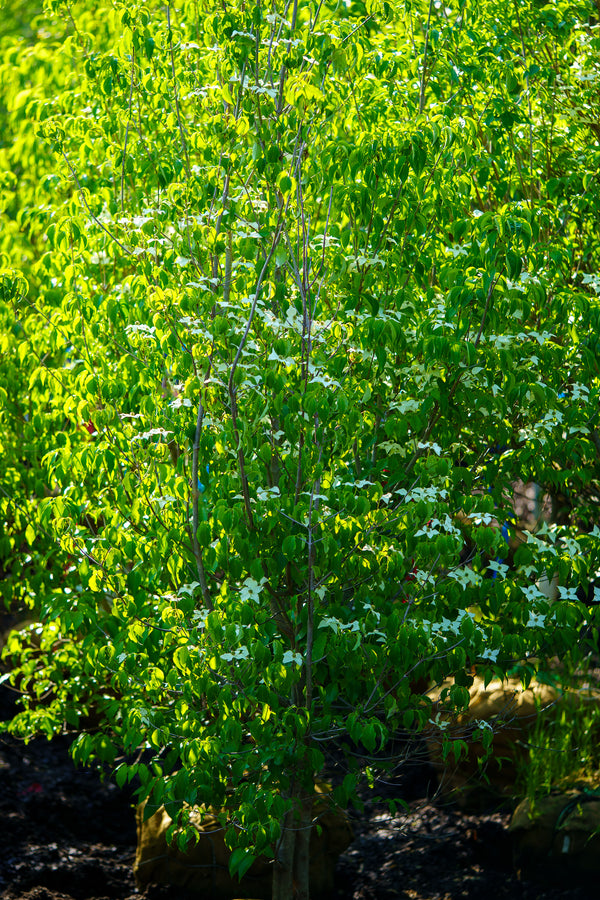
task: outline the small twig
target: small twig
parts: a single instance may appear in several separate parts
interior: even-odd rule
[[[346,37],[342,39],[341,43],[344,44],[348,40],[359,30],[371,20],[374,18],[374,14],[370,14],[355,27]]]

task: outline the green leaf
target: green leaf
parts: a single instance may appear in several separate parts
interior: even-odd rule
[[[250,852],[242,848],[235,848],[230,856],[229,865],[229,870],[232,876],[237,876],[240,881],[253,865],[256,859]]]

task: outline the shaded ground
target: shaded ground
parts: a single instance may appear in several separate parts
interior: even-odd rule
[[[25,746],[1,734],[0,738],[0,898],[15,900],[188,900],[183,891],[156,886],[137,893],[132,871],[135,848],[135,825],[131,800],[110,783],[100,784],[96,773],[75,769],[68,755],[67,740],[37,740]],[[393,818],[383,805],[366,802],[364,813],[353,822],[357,839],[339,860],[335,900],[564,900],[597,900],[599,889],[572,884],[549,886],[518,879],[512,868],[512,855],[505,829],[509,815],[497,812],[466,816],[453,808],[423,800],[429,773],[421,768],[411,775],[412,783],[401,787],[405,797],[411,797],[411,815]],[[0,698],[0,720],[6,717],[8,707]],[[399,785],[391,785],[386,790],[393,796]]]

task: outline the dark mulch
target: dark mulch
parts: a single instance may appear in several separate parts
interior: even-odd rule
[[[0,734],[0,897],[10,900],[184,900],[182,890],[156,886],[138,893],[131,870],[135,852],[135,827],[132,800],[109,782],[101,783],[94,772],[75,769],[68,755],[68,739],[36,740],[26,745]],[[452,806],[425,798],[430,786],[430,772],[423,765],[382,789],[389,796],[402,796],[410,801],[411,812],[393,818],[383,804],[367,801],[363,813],[352,815],[356,839],[338,863],[336,895],[331,900],[544,900],[597,900],[599,888],[573,884],[545,884],[520,879],[513,869],[510,842],[506,832],[508,813],[493,811],[478,815],[464,814]],[[3,703],[0,695],[0,720],[7,717],[6,688]]]

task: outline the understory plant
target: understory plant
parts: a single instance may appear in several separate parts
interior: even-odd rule
[[[560,665],[555,662],[551,670],[540,676],[557,689],[557,699],[546,710],[541,710],[527,739],[528,751],[519,772],[516,787],[516,794],[535,800],[551,792],[578,789],[590,792],[598,790],[598,773],[600,761],[598,751],[598,736],[600,732],[600,695],[598,691],[598,670],[580,663],[575,669],[568,658]]]

